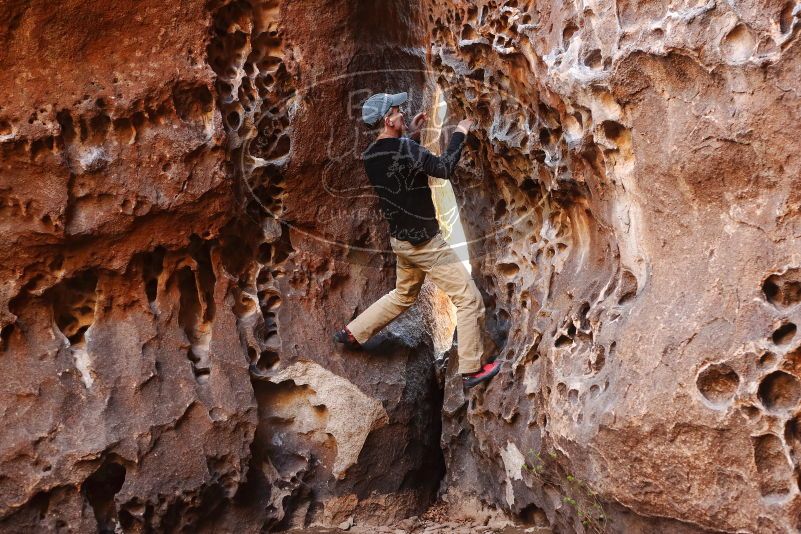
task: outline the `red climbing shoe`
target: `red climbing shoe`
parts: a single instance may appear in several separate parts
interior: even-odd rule
[[[343,344],[344,347],[350,350],[359,350],[361,347],[361,345],[346,327],[342,327],[344,328],[334,334],[334,340],[335,342]]]
[[[485,364],[478,372],[462,375],[465,388],[469,389],[480,383],[490,380],[493,377],[498,373],[501,367],[501,361],[496,361]]]

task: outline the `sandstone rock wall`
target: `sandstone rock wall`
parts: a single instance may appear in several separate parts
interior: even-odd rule
[[[706,531],[790,532],[800,528],[801,506],[798,445],[799,383],[799,240],[798,77],[800,58],[798,8],[791,2],[593,2],[555,4],[511,1],[428,3],[433,66],[446,93],[452,121],[466,114],[478,117],[477,142],[455,188],[461,201],[474,264],[493,314],[494,335],[505,340],[506,369],[485,390],[463,397],[457,387],[445,388],[443,440],[448,470],[446,485],[456,503],[464,492],[500,504],[531,523],[549,523],[561,531]]]
[[[446,468],[441,492],[456,510],[480,500],[530,524],[565,532],[786,532],[801,529],[801,335],[801,253],[799,249],[799,10],[793,2],[696,3],[679,1],[550,4],[519,0],[465,2],[183,1],[145,2],[0,3],[0,224],[5,238],[0,253],[0,531],[236,531],[336,524],[354,515],[360,523],[392,523],[427,507]],[[357,155],[373,135],[358,124],[360,100],[375,90],[409,91],[415,108],[431,106],[440,90],[447,105],[446,128],[467,114],[480,121],[453,186],[460,203],[476,277],[486,298],[490,334],[506,364],[496,380],[465,395],[447,372],[439,390],[431,361],[450,346],[453,325],[448,302],[430,286],[419,303],[373,342],[369,354],[343,353],[332,347],[329,334],[392,286],[394,264]]]
[[[438,441],[440,395],[431,363],[435,353],[449,347],[453,326],[438,310],[448,303],[430,289],[406,321],[376,341],[372,356],[337,353],[330,333],[390,287],[393,269],[389,255],[371,251],[386,240],[385,229],[364,216],[354,222],[352,213],[376,211],[373,200],[349,191],[362,165],[351,148],[366,139],[353,129],[351,87],[398,80],[340,76],[365,70],[377,57],[392,58],[421,70],[419,11],[396,2],[386,14],[379,7],[315,2],[68,2],[56,9],[46,2],[2,2],[0,142],[0,209],[4,240],[0,253],[0,362],[4,379],[0,392],[0,528],[4,531],[237,531],[338,522],[356,513],[391,519],[421,512],[433,498],[443,466]],[[385,37],[380,21],[396,24],[394,40],[371,47],[369,35]],[[249,365],[261,373],[263,380],[251,381]]]

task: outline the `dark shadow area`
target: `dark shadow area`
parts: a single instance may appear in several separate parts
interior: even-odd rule
[[[389,424],[370,433],[356,464],[348,470],[348,480],[342,487],[355,492],[360,499],[366,499],[374,492],[392,494],[414,491],[420,495],[421,513],[435,501],[440,484],[445,475],[445,463],[441,445],[443,392],[438,383],[432,347],[410,346],[405,340],[383,330],[362,347],[371,355],[390,358],[399,357],[407,351],[407,362],[404,379],[405,383],[402,398],[391,412]]]
[[[98,532],[103,534],[115,532],[117,512],[113,496],[118,493],[125,481],[126,471],[125,467],[117,463],[109,462],[103,464],[82,483],[81,489],[92,508],[98,525]]]

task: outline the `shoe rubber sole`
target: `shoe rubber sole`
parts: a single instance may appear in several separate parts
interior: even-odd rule
[[[340,344],[345,348],[349,350],[355,351],[361,349],[361,345],[358,343],[354,343],[348,340],[343,340],[339,338],[339,333],[335,333],[333,336],[333,342]]]
[[[464,386],[468,389],[472,388],[481,383],[489,380],[498,374],[498,373],[503,365],[499,363],[494,369],[487,374],[479,378],[469,378],[464,381]]]

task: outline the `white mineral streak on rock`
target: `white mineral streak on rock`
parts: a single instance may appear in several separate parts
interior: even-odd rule
[[[367,396],[352,383],[312,362],[300,361],[275,374],[271,379],[274,384],[289,380],[298,385],[306,385],[315,391],[310,399],[314,406],[326,406],[329,416],[323,430],[333,436],[336,441],[337,451],[332,473],[339,479],[344,478],[346,470],[356,463],[367,437],[370,432],[388,423],[388,416],[380,401]]]
[[[81,172],[91,172],[100,169],[108,163],[108,157],[104,150],[101,147],[93,146],[92,147],[88,147],[78,154],[78,160]]]
[[[500,452],[504,465],[506,475],[505,486],[507,504],[511,507],[514,503],[514,494],[511,480],[522,480],[522,468],[525,463],[525,458],[514,443],[510,441],[507,444],[506,448],[501,450]]]
[[[77,347],[73,349],[72,353],[75,363],[76,368],[80,373],[82,381],[87,389],[91,388],[94,381],[91,372],[91,360],[87,351],[81,347]]]

